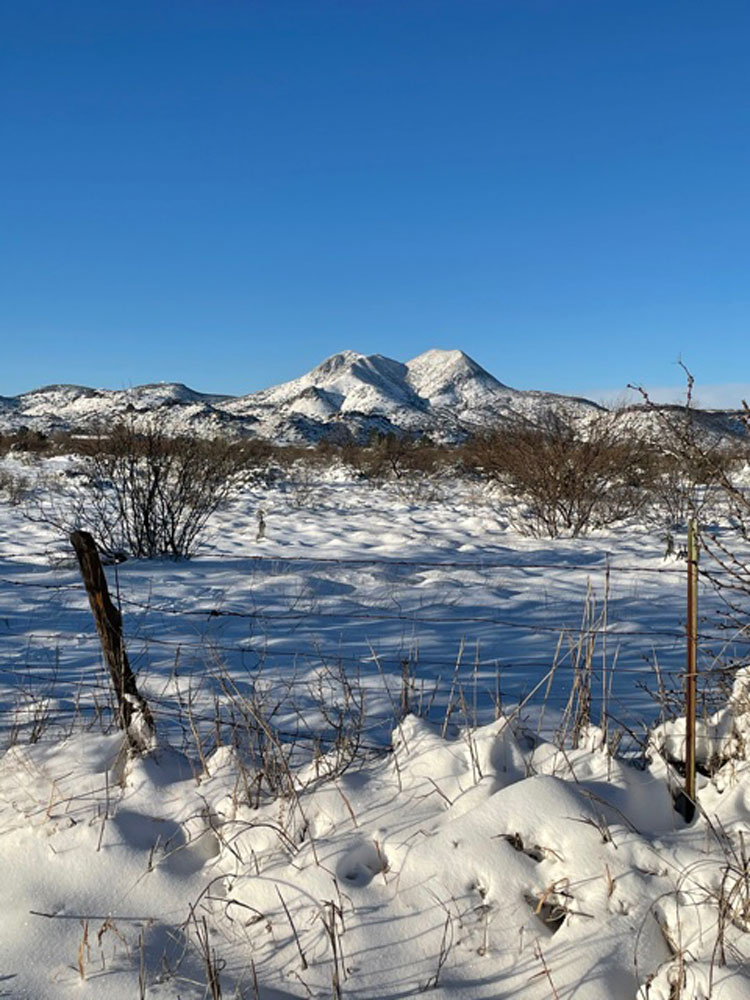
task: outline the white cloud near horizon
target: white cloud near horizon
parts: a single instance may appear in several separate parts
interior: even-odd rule
[[[741,409],[743,399],[750,402],[750,382],[707,384],[696,383],[693,389],[693,406],[705,409]],[[635,390],[622,387],[613,389],[596,389],[579,393],[586,397],[610,406],[642,401],[642,396]],[[653,403],[681,404],[685,403],[686,385],[670,386],[643,386]]]

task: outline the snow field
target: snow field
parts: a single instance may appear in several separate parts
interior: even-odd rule
[[[62,743],[12,747],[0,761],[0,845],[7,901],[1,920],[7,995],[42,999],[69,995],[116,998],[141,995],[173,999],[208,996],[194,934],[205,920],[226,994],[265,997],[331,996],[396,998],[428,991],[438,997],[620,998],[739,997],[747,995],[748,871],[738,838],[748,819],[748,764],[735,760],[711,781],[701,778],[699,818],[688,827],[672,807],[672,778],[659,757],[644,771],[611,758],[594,728],[580,749],[566,751],[516,735],[505,718],[447,741],[426,721],[410,716],[394,731],[392,754],[321,781],[312,766],[295,774],[295,790],[254,809],[245,799],[237,750],[221,746],[202,764],[166,747],[143,759],[125,760],[120,737],[79,734]],[[683,993],[673,992],[679,976],[684,976]]]
[[[284,483],[249,493],[216,517],[198,557],[189,563],[127,561],[108,575],[121,598],[130,657],[156,716],[159,748],[148,758],[127,761],[119,734],[107,731],[110,698],[84,593],[67,552],[45,526],[27,522],[16,508],[0,507],[0,693],[7,750],[0,761],[0,857],[8,897],[0,922],[0,995],[40,1000],[67,996],[193,998],[212,995],[198,940],[205,923],[209,961],[214,953],[224,996],[398,998],[424,991],[441,998],[506,997],[659,1000],[747,997],[745,958],[750,896],[743,838],[750,809],[743,674],[727,709],[703,723],[704,759],[719,746],[728,758],[712,778],[699,778],[700,815],[688,826],[671,805],[676,778],[657,751],[680,757],[680,722],[656,730],[650,765],[642,771],[608,754],[602,730],[589,723],[576,749],[551,742],[569,695],[588,588],[597,602],[586,627],[594,630],[594,722],[604,687],[611,715],[643,733],[658,707],[640,684],[654,686],[653,654],[667,679],[683,667],[684,572],[638,524],[576,542],[524,540],[507,528],[486,496],[446,483],[431,503],[413,503],[393,489],[352,482],[338,471],[311,492]],[[719,600],[703,592],[702,667],[743,650],[707,624]],[[286,735],[258,757],[266,724]],[[410,708],[420,712],[400,718],[405,675]],[[257,541],[257,508],[265,511],[266,537]],[[243,703],[261,716],[255,727],[240,715]],[[257,760],[277,773],[257,781]],[[606,635],[601,616],[609,566]]]
[[[242,690],[264,690],[282,728],[314,727],[322,688],[340,688],[341,672],[365,695],[367,723],[372,740],[386,743],[406,677],[410,706],[442,719],[452,694],[467,710],[464,722],[488,722],[494,717],[498,693],[506,711],[534,692],[524,712],[537,711],[554,666],[546,723],[552,724],[568,701],[584,628],[593,640],[594,712],[598,722],[604,692],[612,715],[638,733],[657,712],[655,661],[666,689],[680,689],[684,655],[684,566],[677,560],[664,561],[662,542],[637,525],[575,541],[524,539],[506,526],[486,493],[469,484],[444,482],[432,502],[412,503],[395,488],[358,482],[339,469],[301,498],[295,482],[254,490],[214,517],[198,558],[188,563],[128,561],[109,573],[122,604],[128,649],[143,686],[167,726],[175,705],[189,696],[196,716],[214,718],[215,696],[226,693],[219,677],[227,677]],[[57,722],[97,711],[109,698],[87,602],[69,547],[44,525],[27,522],[17,508],[0,506],[0,632],[5,656],[0,668],[0,702],[6,729],[20,700],[26,716],[38,710],[42,696]],[[747,651],[741,636],[702,626],[701,671]],[[701,609],[707,620],[722,603],[710,588],[703,587]],[[257,510],[265,511],[265,537],[257,541]]]

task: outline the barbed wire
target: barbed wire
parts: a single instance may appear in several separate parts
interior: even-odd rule
[[[294,565],[295,563],[346,566],[403,567],[433,569],[473,569],[478,570],[501,569],[533,570],[606,571],[617,573],[667,574],[684,573],[687,561],[679,560],[674,566],[639,566],[609,561],[607,552],[594,557],[600,561],[562,562],[535,562],[486,558],[467,560],[413,559],[368,556],[354,557],[291,555],[252,555],[230,556],[223,553],[221,558],[254,565],[269,564]],[[0,564],[8,563],[20,566],[29,566],[28,561],[6,556],[0,558]],[[48,572],[60,567],[38,567]],[[36,557],[47,558],[46,554],[36,554]],[[131,564],[139,564],[140,560],[133,560]]]
[[[249,613],[211,609],[184,611],[157,608],[149,610],[179,617],[199,617],[208,620],[225,617],[259,622],[288,621],[300,621],[314,619],[354,622],[404,622],[419,626],[450,626],[468,624],[496,625],[540,635],[559,635],[574,637],[582,632],[588,637],[605,637],[621,641],[633,638],[667,638],[676,641],[685,640],[686,630],[618,628],[616,623],[603,627],[581,629],[580,623],[553,625],[544,625],[486,616],[423,617],[411,614],[397,615],[378,614],[363,612]],[[169,639],[141,634],[127,636],[128,641],[145,642],[176,647],[213,649],[229,652],[261,652],[250,647],[213,643],[209,637],[199,642],[183,639]],[[57,641],[73,638],[78,640],[85,639],[80,633],[60,632],[44,633],[33,630],[26,632],[13,632],[5,629],[1,634],[8,637]],[[750,646],[750,636],[736,635],[728,636],[725,630],[722,634],[699,632],[696,638],[705,643],[717,643],[725,646]],[[122,601],[148,610],[150,606],[124,600]],[[269,655],[278,655],[278,651],[264,650]],[[487,662],[498,659],[492,656]]]
[[[582,667],[572,659],[570,651],[565,651],[556,662],[553,655],[546,658],[528,659],[507,658],[496,656],[477,659],[469,655],[462,660],[433,657],[427,652],[416,658],[400,651],[379,650],[354,656],[326,650],[315,651],[259,649],[241,646],[232,646],[145,637],[125,636],[126,646],[133,657],[140,658],[144,653],[132,650],[134,645],[148,647],[151,643],[172,648],[177,652],[183,649],[191,649],[210,655],[213,651],[239,653],[256,657],[258,669],[270,661],[285,659],[314,661],[324,666],[350,664],[359,666],[393,664],[401,668],[408,667],[414,670],[412,680],[431,683],[442,678],[430,678],[418,675],[419,668],[445,667],[447,671],[482,672],[486,679],[488,669],[502,676],[520,670],[549,670],[553,664],[559,672],[582,671]],[[85,640],[90,647],[86,652],[95,661],[85,666],[72,667],[76,672],[69,682],[74,685],[84,683],[84,678],[89,675],[106,678],[101,666],[101,650],[97,636],[93,634]],[[5,665],[0,667],[0,674],[44,682],[57,681],[61,667],[51,666],[46,674],[36,673],[25,666],[17,668]],[[645,660],[635,665],[619,659],[613,668],[618,674],[628,673],[643,676],[653,672],[653,664]],[[744,663],[701,667],[701,676],[724,675],[740,668]],[[659,673],[663,676],[684,677],[684,669],[659,666]],[[308,678],[287,678],[285,682],[304,685],[309,683]],[[60,640],[61,636],[40,634],[34,638],[49,640]],[[23,633],[10,633],[11,637],[26,638]],[[714,656],[703,650],[703,656]]]
[[[32,589],[57,590],[66,590],[85,591],[83,584],[56,584],[27,581],[8,579],[8,578],[0,578],[0,583],[10,586],[31,588]]]
[[[411,624],[424,625],[490,624],[542,634],[577,634],[582,631],[588,636],[604,635],[614,638],[619,638],[632,636],[649,638],[654,637],[685,639],[685,630],[649,629],[620,629],[617,622],[612,622],[603,627],[581,627],[580,620],[568,624],[544,625],[493,616],[459,615],[441,617],[420,615],[415,613],[392,614],[367,611],[283,611],[278,612],[258,611],[249,612],[218,608],[170,608],[146,604],[132,599],[121,597],[122,604],[153,612],[177,617],[230,618],[268,622],[277,621],[297,621],[310,619],[360,621],[407,622]],[[726,636],[719,636],[700,632],[697,637],[706,641],[727,641]],[[750,636],[734,638],[730,641],[750,645]]]
[[[602,626],[586,625],[579,616],[569,624],[545,624],[492,614],[444,614],[446,605],[438,602],[400,613],[374,608],[298,610],[294,607],[269,609],[257,608],[250,610],[171,601],[168,605],[117,595],[122,606],[143,611],[144,617],[160,615],[196,620],[233,619],[262,623],[341,622],[342,629],[367,623],[399,622],[427,629],[477,624],[522,631],[528,634],[594,638],[603,637],[619,647],[633,639],[672,640],[667,648],[686,639],[686,629],[636,628],[612,619]],[[273,572],[277,566],[309,570],[310,566],[412,568],[431,571],[473,571],[484,574],[493,570],[579,572],[588,575],[668,574],[678,579],[686,574],[686,562],[665,566],[628,565],[611,561],[607,552],[580,562],[538,562],[485,558],[474,560],[450,560],[361,557],[253,555],[237,557],[236,562],[253,570]],[[460,669],[456,658],[440,658],[421,650],[373,650],[356,656],[318,648],[311,651],[229,644],[204,635],[194,639],[166,638],[142,631],[133,633],[126,629],[126,643],[136,660],[146,654],[150,645],[176,651],[193,650],[209,655],[214,652],[255,657],[257,668],[286,659],[310,661],[323,664],[390,665],[446,669],[449,678],[414,675],[411,680],[431,690],[449,682],[451,672]],[[101,665],[101,652],[96,635],[63,629],[58,632],[17,632],[10,629],[0,632],[3,637],[24,640],[28,647],[37,640],[61,643],[75,639],[79,644],[75,650],[93,658],[91,664],[76,667],[55,665],[47,671],[3,665],[0,674],[19,681],[15,689],[27,697],[33,696],[21,686],[26,682],[64,686],[67,693],[45,692],[46,698],[68,700],[106,694],[109,680]],[[541,659],[472,655],[472,639],[468,641],[461,670],[483,672],[482,687],[488,682],[487,672],[494,669],[501,678],[514,671],[543,672],[553,669],[566,673],[581,669],[572,649]],[[85,594],[84,583],[2,577],[0,585],[57,593]],[[721,644],[725,650],[750,644],[750,636],[738,634],[735,626],[718,624],[697,635],[702,644]],[[611,669],[643,679],[655,668],[642,653],[643,662],[635,663],[619,660]],[[150,692],[148,700],[160,705],[160,714],[179,716],[181,707]],[[710,683],[711,677],[738,668],[738,664],[701,667],[701,679]],[[288,687],[310,684],[309,678],[270,677],[270,682]],[[658,674],[670,683],[684,676],[684,670],[661,667]],[[61,600],[59,614],[84,613],[88,605],[72,607]],[[54,713],[81,713],[81,705],[57,704]],[[704,584],[711,584],[719,574],[715,569],[700,571]],[[5,558],[0,563],[29,567],[28,562]],[[215,716],[193,715],[195,721],[216,723]],[[704,648],[701,655],[715,659],[714,655]],[[288,737],[301,738],[300,734],[284,733]],[[442,610],[442,614],[430,613],[430,608]],[[44,573],[61,571],[41,568]],[[27,567],[24,576],[35,572]]]

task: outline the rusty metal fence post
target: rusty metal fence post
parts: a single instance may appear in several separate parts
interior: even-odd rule
[[[694,805],[695,801],[696,761],[696,712],[697,690],[697,638],[698,584],[698,560],[699,556],[697,524],[695,518],[691,518],[688,527],[687,594],[687,623],[686,627],[687,647],[685,684],[686,690],[686,711],[685,794],[688,801]]]

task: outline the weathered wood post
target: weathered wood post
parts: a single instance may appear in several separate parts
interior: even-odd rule
[[[686,694],[686,709],[685,796],[690,803],[695,804],[696,782],[696,715],[697,693],[697,625],[698,595],[698,544],[696,519],[692,518],[688,526],[687,619]]]
[[[129,664],[122,633],[122,616],[111,600],[105,575],[93,537],[86,531],[75,531],[69,537],[75,551],[102,647],[118,702],[117,722],[124,729],[128,743],[132,750],[141,753],[148,751],[153,746],[154,728],[153,718],[146,702],[138,692],[134,675]]]

